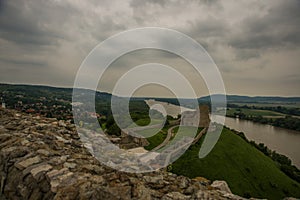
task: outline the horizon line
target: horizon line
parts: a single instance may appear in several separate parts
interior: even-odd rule
[[[42,84],[24,83],[16,83],[0,82],[0,85],[7,85],[32,86],[49,87],[63,89],[74,89],[73,87],[63,86],[50,85]],[[256,97],[260,97],[277,98],[275,97],[284,98],[300,98],[300,96],[289,96],[271,95],[261,95],[263,96],[258,95],[240,94],[234,94],[226,93],[226,96],[237,96],[254,98]],[[153,96],[135,96],[132,98],[163,98],[168,99],[166,98],[173,99],[179,99],[175,97],[171,97]],[[203,96],[197,97],[198,99],[211,96],[214,95],[223,95],[221,94],[209,94]],[[111,92],[105,91],[96,90],[97,92],[111,94],[109,95],[113,95]],[[91,90],[93,89],[87,88],[77,88],[80,89]],[[187,97],[183,97],[180,99],[192,99],[188,97]],[[115,96],[117,96],[116,94]]]

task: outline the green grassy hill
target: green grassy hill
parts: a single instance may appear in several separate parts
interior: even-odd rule
[[[190,147],[184,155],[172,164],[172,172],[178,174],[187,176],[191,178],[200,176],[205,177],[211,180],[225,180],[229,185],[233,193],[246,197],[252,197],[274,199],[281,199],[288,196],[300,197],[300,184],[286,176],[277,166],[275,162],[251,145],[228,129],[223,129],[220,139],[210,154],[202,160],[198,158],[199,149],[203,140],[203,138],[196,144]]]

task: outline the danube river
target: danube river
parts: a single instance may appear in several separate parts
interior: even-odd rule
[[[291,130],[258,123],[255,123],[251,121],[245,120],[241,120],[233,118],[226,117],[225,124],[228,127],[244,133],[248,140],[252,140],[258,143],[264,143],[269,149],[274,150],[279,153],[285,155],[291,159],[293,164],[299,168],[300,168],[300,132]],[[156,104],[160,104],[165,107],[166,113],[176,116],[180,113],[180,107],[178,106],[162,102],[152,100],[150,101],[146,101],[150,107]],[[210,116],[212,121],[216,121],[216,122],[220,121],[220,116],[214,115],[216,116]],[[160,108],[153,108],[163,113]],[[185,107],[181,109],[186,109]]]

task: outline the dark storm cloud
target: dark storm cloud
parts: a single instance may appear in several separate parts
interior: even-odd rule
[[[159,5],[163,7],[168,3],[169,3],[168,0],[160,0],[144,1],[137,0],[133,0],[130,2],[130,6],[135,8],[139,8],[144,7],[148,4],[148,5],[151,4],[155,4]]]
[[[286,87],[285,94],[294,94],[296,89],[291,86],[291,82],[295,85],[300,84],[299,64],[300,44],[300,0],[267,0],[263,1],[247,0],[234,1],[206,0],[193,0],[189,1],[179,0],[126,0],[122,1],[104,0],[100,2],[96,0],[84,1],[62,0],[28,0],[24,1],[0,0],[0,81],[32,83],[59,84],[65,86],[72,86],[76,71],[87,54],[98,44],[107,38],[124,30],[147,26],[154,26],[174,29],[182,32],[196,40],[207,50],[221,70],[231,93],[239,93],[242,88],[241,80],[256,80],[252,90],[245,86],[243,93],[252,92],[261,88],[261,93],[268,93],[269,89],[257,86],[266,82],[275,84],[267,84],[280,88]],[[151,51],[134,54],[138,61],[143,61],[145,57],[152,57],[150,59],[172,64],[178,62],[178,57],[171,54]],[[131,56],[118,63],[115,71],[131,64],[136,64]],[[111,53],[121,45],[115,44],[107,53]],[[280,82],[283,76],[285,81]],[[281,90],[277,89],[279,95]],[[162,39],[162,43],[166,41]]]
[[[43,6],[36,8],[30,7],[30,1],[3,1],[1,6],[0,19],[0,37],[3,39],[14,42],[19,44],[42,45],[47,45],[54,44],[56,39],[61,39],[63,35],[59,32],[54,30],[47,27],[47,23],[43,22],[40,16],[45,15]],[[40,4],[46,6],[46,1],[45,4]]]
[[[258,50],[254,49],[240,49],[236,52],[236,56],[237,60],[248,60],[252,58],[259,58],[261,56]]]
[[[143,7],[148,4],[157,4],[163,7],[171,3],[177,3],[177,4],[181,3],[185,4],[187,2],[184,0],[177,0],[173,1],[165,0],[155,0],[147,1],[133,0],[130,2],[130,6],[133,7]],[[209,5],[207,6],[212,6],[219,5],[219,1],[221,0],[190,0],[191,3],[191,1],[198,2],[200,4]]]
[[[100,41],[110,36],[112,32],[126,28],[121,24],[115,24],[112,18],[104,16],[99,16],[85,8],[86,5],[75,5],[66,1],[61,2],[57,1],[44,1],[28,0],[26,1],[1,1],[0,20],[0,51],[1,69],[3,69],[2,75],[15,77],[17,74],[9,74],[9,70],[4,70],[4,68],[13,67],[11,68],[34,66],[39,66],[50,71],[64,70],[68,71],[72,69],[77,68],[84,57],[88,52],[93,47]],[[92,2],[91,7],[95,6],[95,2]],[[67,57],[75,57],[70,59]]]
[[[19,65],[25,67],[29,66],[33,67],[37,66],[41,67],[39,66],[47,66],[47,63],[43,62],[45,61],[31,60],[27,60],[21,59],[21,60],[17,58],[5,58],[1,57],[0,60],[5,63],[10,64]]]
[[[299,46],[300,42],[300,11],[300,1],[288,0],[290,1],[283,1],[273,7],[269,8],[267,13],[262,16],[252,16],[241,21],[240,26],[236,25],[243,31],[237,35],[232,35],[232,38],[230,38],[229,44],[237,48],[246,49],[255,49],[284,47],[289,45],[292,46]]]

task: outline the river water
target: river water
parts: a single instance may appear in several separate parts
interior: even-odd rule
[[[300,168],[300,132],[281,128],[263,124],[255,123],[251,121],[232,118],[226,117],[225,121],[225,125],[230,128],[244,133],[247,138],[256,142],[257,143],[264,143],[269,149],[274,150],[279,153],[285,155],[291,159],[293,164],[299,168]],[[213,116],[212,119],[213,121]]]
[[[248,140],[252,140],[258,143],[264,143],[268,148],[286,156],[290,158],[293,164],[299,168],[300,168],[300,132],[287,129],[285,129],[264,124],[256,123],[246,120],[241,120],[233,118],[225,117],[225,125],[230,128],[244,133]],[[172,104],[173,108],[169,106],[168,113],[172,111],[176,117],[180,112],[180,107]],[[216,122],[220,121],[220,116],[214,115],[215,116],[210,116],[211,120]],[[152,103],[156,103],[164,105],[165,103],[157,101],[153,101]],[[161,110],[154,108],[160,112]],[[175,107],[179,107],[175,109]]]

